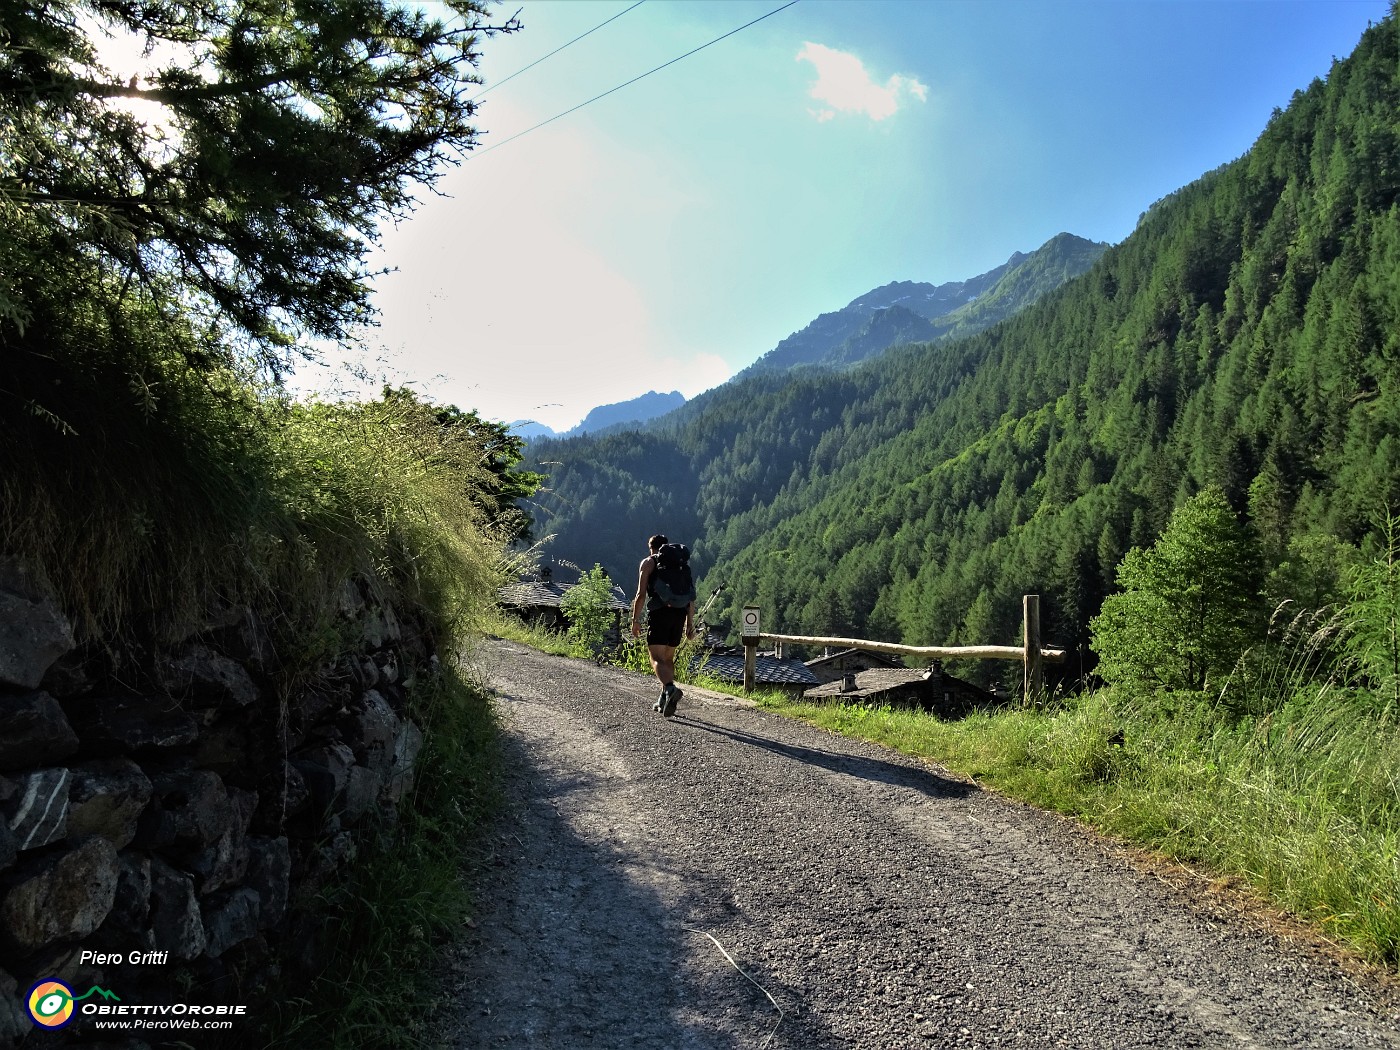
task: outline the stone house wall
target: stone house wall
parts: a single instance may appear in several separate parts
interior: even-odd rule
[[[234,1003],[275,970],[289,942],[315,954],[295,916],[355,853],[355,831],[374,817],[392,819],[411,782],[424,735],[406,715],[407,690],[437,662],[421,633],[367,599],[366,589],[347,581],[340,596],[337,628],[348,650],[313,680],[287,695],[267,632],[248,609],[234,609],[177,645],[149,655],[149,670],[138,684],[111,674],[101,653],[83,652],[42,578],[17,558],[0,555],[0,1048],[38,1034],[24,1006],[34,982],[55,977],[74,986],[119,989],[127,1001]],[[94,953],[122,959],[117,965],[93,965]]]

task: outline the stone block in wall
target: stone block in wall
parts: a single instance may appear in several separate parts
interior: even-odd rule
[[[136,695],[71,698],[60,703],[77,734],[82,754],[94,757],[133,753],[148,753],[189,745],[197,739],[198,727],[194,719],[175,702],[167,698],[155,698]]]
[[[234,823],[235,813],[224,783],[215,773],[205,770],[152,773],[151,778],[153,791],[151,804],[143,814],[138,827],[137,844],[156,849],[197,852],[217,841]]]
[[[245,883],[258,894],[261,902],[260,928],[268,929],[280,923],[286,911],[290,889],[291,857],[288,839],[284,836],[275,838],[253,837],[248,838],[249,862]]]
[[[241,887],[231,891],[216,894],[206,899],[203,906],[204,922],[206,934],[206,952],[209,956],[217,958],[234,945],[246,940],[257,933],[260,924],[261,902],[257,892],[247,887]]]
[[[143,938],[149,937],[152,889],[152,858],[140,850],[124,850],[119,855],[117,892],[106,925],[111,931],[131,939],[132,947],[145,947]]]
[[[0,934],[23,953],[35,952],[55,942],[78,939],[91,933],[101,925],[111,910],[118,881],[119,863],[116,849],[105,839],[93,837],[58,854],[49,854],[10,875],[0,908]]]
[[[258,783],[259,808],[255,813],[252,828],[260,835],[278,836],[285,831],[288,820],[296,816],[306,809],[310,801],[310,795],[301,772],[290,761],[283,761],[275,769],[268,772]]]
[[[386,779],[383,775],[365,766],[357,764],[350,768],[341,815],[342,825],[347,826],[355,824],[374,807],[385,787]]]
[[[157,664],[157,678],[160,685],[171,694],[199,705],[240,708],[255,703],[261,694],[259,688],[243,665],[202,643],[192,643],[159,660]]]
[[[361,633],[363,644],[370,649],[379,649],[400,639],[402,635],[402,629],[398,619],[392,608],[386,605],[375,605],[370,607],[364,617]]]
[[[34,1027],[20,1001],[20,991],[17,980],[6,971],[0,969],[0,1046],[18,1046],[22,1036],[29,1034]]]
[[[14,836],[5,821],[0,820],[0,872],[7,870],[15,863],[19,853],[18,846]]]
[[[17,850],[23,851],[40,847],[64,838],[67,832],[68,796],[71,774],[67,768],[52,768],[14,774],[9,778],[19,788],[0,804],[0,814],[14,837]]]
[[[301,773],[310,796],[311,814],[315,817],[337,813],[343,809],[345,791],[349,783],[350,771],[355,765],[354,752],[342,742],[332,742],[298,754],[292,760],[293,766]]]
[[[170,951],[175,958],[191,960],[205,951],[206,935],[192,877],[157,858],[151,858],[150,926],[156,950]]]
[[[353,750],[357,762],[382,775],[389,773],[394,763],[394,747],[401,721],[387,701],[378,691],[372,689],[363,694],[359,704],[338,722],[343,742]]]
[[[235,788],[227,788],[228,800],[232,818],[224,830],[214,842],[188,859],[188,869],[196,877],[198,893],[201,897],[239,882],[244,878],[249,860],[247,841],[248,829],[257,806],[257,794]]]
[[[9,555],[0,555],[0,683],[25,689],[35,689],[40,685],[47,670],[58,658],[75,647],[71,625],[59,606],[48,580],[31,562]]]
[[[387,798],[396,805],[412,788],[417,760],[424,743],[424,737],[420,729],[411,721],[404,721],[395,740],[394,751],[394,761],[387,787]]]
[[[59,762],[78,751],[78,739],[58,702],[48,693],[40,691],[14,695],[0,695],[0,770],[30,769]]]
[[[72,767],[68,799],[67,835],[71,840],[93,834],[109,839],[119,850],[130,844],[136,835],[139,818],[151,800],[153,790],[151,782],[135,761],[124,758],[109,758],[88,761]]]

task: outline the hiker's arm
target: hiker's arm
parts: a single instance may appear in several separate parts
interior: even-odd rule
[[[648,579],[651,569],[650,559],[642,563],[639,573],[638,587],[632,606],[631,631],[632,637],[639,637],[641,632],[641,616],[647,590]]]
[[[695,602],[692,600],[687,607],[686,617],[685,634],[685,638],[693,638],[695,635],[694,618],[695,614]]]

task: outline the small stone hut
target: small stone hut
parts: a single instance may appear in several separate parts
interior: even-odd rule
[[[841,682],[848,674],[879,668],[892,669],[904,669],[898,659],[889,655],[852,648],[848,648],[833,652],[829,650],[822,656],[805,662],[819,683]]]
[[[526,621],[549,629],[562,630],[568,628],[567,620],[561,608],[562,598],[577,582],[567,584],[558,582],[552,569],[547,566],[540,571],[535,579],[523,581],[502,588],[500,595],[502,604]],[[621,617],[630,612],[630,605],[620,587],[613,583],[610,607],[616,615],[615,628],[620,629]]]
[[[850,672],[841,680],[824,684],[807,691],[803,696],[814,702],[840,702],[921,710],[946,719],[959,718],[976,709],[996,706],[1001,702],[995,695],[944,671],[940,662],[936,662],[927,669],[874,668]]]

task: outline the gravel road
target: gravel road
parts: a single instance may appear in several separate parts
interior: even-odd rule
[[[544,655],[510,643],[490,642],[472,659],[498,696],[506,732],[512,806],[490,839],[494,852],[475,873],[481,912],[440,975],[452,1003],[438,1019],[447,1044],[460,1048],[780,1047],[819,1050],[831,1047],[1400,1048],[1400,996],[1386,983],[1211,895],[1198,900],[1120,851],[1056,817],[1008,802],[927,764],[771,715],[735,698],[690,689],[670,722],[651,712],[655,682],[639,675]]]

